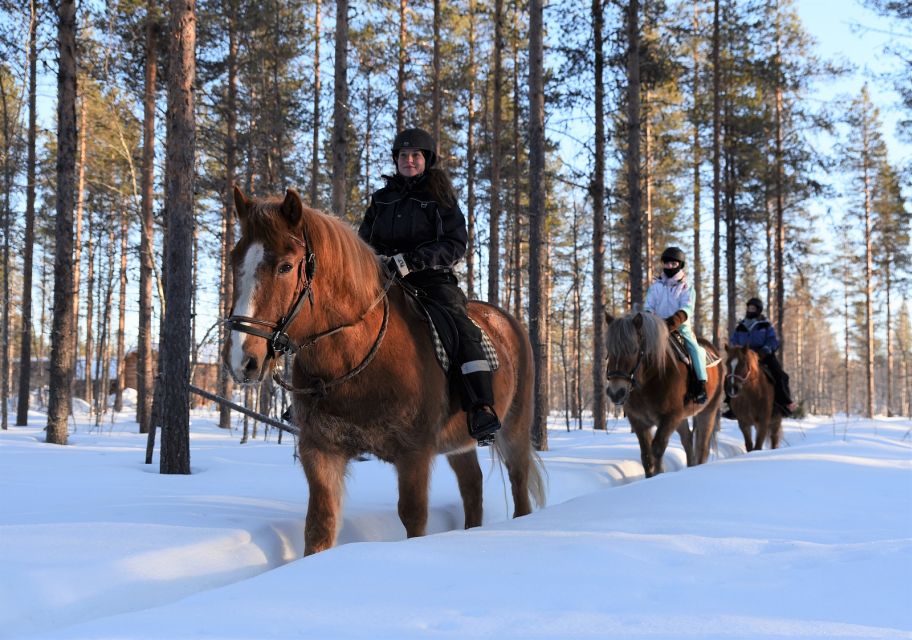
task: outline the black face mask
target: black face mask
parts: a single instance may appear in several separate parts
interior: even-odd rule
[[[760,316],[759,312],[753,311],[747,311],[745,315],[746,319],[755,319]]]
[[[674,277],[677,273],[681,271],[682,267],[677,267],[675,268],[663,268],[663,271],[666,277],[670,278]]]

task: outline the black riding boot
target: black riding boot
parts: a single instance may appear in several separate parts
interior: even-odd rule
[[[708,398],[706,387],[706,381],[698,380],[695,384],[694,392],[694,396],[693,400],[695,404],[704,404],[707,402]]]
[[[462,377],[466,394],[467,418],[468,429],[471,436],[477,439],[480,446],[486,446],[492,444],[494,440],[494,434],[501,428],[501,423],[495,412],[493,395],[492,376],[486,361],[475,361],[464,364]],[[486,367],[483,369],[477,368],[476,365]]]

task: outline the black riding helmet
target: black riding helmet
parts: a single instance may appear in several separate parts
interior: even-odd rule
[[[661,259],[662,263],[673,260],[679,262],[681,267],[685,266],[686,258],[684,251],[677,247],[672,246],[665,249],[662,254]]]
[[[422,151],[425,157],[426,169],[431,168],[437,161],[436,144],[431,134],[424,130],[419,128],[409,128],[398,133],[394,140],[392,150],[392,154],[394,162],[397,160],[399,151],[403,148],[416,148]]]

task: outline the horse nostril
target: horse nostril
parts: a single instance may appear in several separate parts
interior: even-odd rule
[[[248,380],[252,379],[258,370],[258,361],[256,357],[252,356],[247,356],[243,362],[242,368],[245,375],[245,379]]]

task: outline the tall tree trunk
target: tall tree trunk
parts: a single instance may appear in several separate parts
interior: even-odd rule
[[[75,235],[73,263],[73,314],[74,348],[72,352],[75,368],[78,351],[80,294],[81,280],[81,256],[82,252],[85,202],[85,178],[87,146],[87,141],[90,133],[87,120],[87,97],[84,96],[80,102],[79,125],[77,132],[78,162],[76,169],[77,175],[75,225]],[[91,319],[87,317],[87,324]]]
[[[123,409],[124,370],[125,348],[125,328],[127,273],[127,250],[128,224],[126,212],[124,210],[121,214],[120,237],[119,293],[117,342],[116,349],[116,364],[117,378],[113,410],[120,413]]]
[[[16,426],[27,426],[31,383],[32,306],[33,260],[35,240],[35,213],[37,98],[36,80],[37,74],[37,46],[36,42],[37,14],[36,0],[29,0],[30,16],[27,47],[29,64],[28,105],[29,110],[27,140],[26,191],[26,204],[23,267],[22,324],[20,342],[20,375]]]
[[[236,178],[237,160],[237,116],[236,109],[238,78],[238,58],[237,3],[233,0],[229,5],[228,26],[228,55],[226,60],[228,75],[226,106],[225,169],[225,183],[223,189],[223,197],[225,233],[223,247],[222,317],[228,317],[233,301],[234,284],[230,253],[234,245],[234,208],[233,189]],[[314,105],[314,142],[311,170],[311,206],[316,206],[317,190],[317,176],[316,172],[318,152],[319,86],[319,48],[320,0],[316,0],[315,37],[317,51],[315,55],[315,91],[317,95]],[[225,367],[219,367],[219,395],[228,399],[232,392],[233,384]],[[219,428],[231,429],[231,416],[229,407],[221,403],[219,410]]]
[[[13,177],[13,160],[9,152],[4,154],[3,167],[3,192],[2,228],[3,234],[2,257],[3,278],[2,283],[2,310],[0,310],[0,339],[2,343],[0,347],[0,429],[8,430],[8,400],[10,393],[10,370],[11,356],[10,333],[11,329],[10,306],[11,298],[10,275],[10,238],[12,230],[12,217],[11,196]],[[11,113],[5,85],[0,78],[0,119],[2,119],[3,144],[5,149],[9,149],[13,146],[11,141],[13,122],[16,118]]]
[[[785,303],[784,268],[784,247],[785,243],[783,165],[784,161],[783,146],[782,115],[782,88],[777,81],[775,100],[776,155],[775,160],[775,276],[775,304],[776,324],[780,332],[780,351],[783,355],[783,366],[785,366],[785,344],[787,337],[783,335]]]
[[[523,266],[522,251],[522,215],[520,203],[520,196],[522,183],[521,178],[523,174],[520,165],[521,134],[519,122],[520,104],[519,50],[518,15],[520,10],[517,1],[514,0],[513,10],[514,20],[512,38],[514,96],[513,113],[513,154],[514,158],[512,179],[513,185],[513,218],[512,223],[511,252],[512,258],[511,271],[513,275],[513,315],[518,318],[522,317]]]
[[[737,257],[736,182],[735,171],[736,153],[733,139],[731,105],[729,100],[725,98],[723,132],[724,181],[723,185],[725,226],[726,230],[726,248],[725,252],[726,264],[726,318],[726,335],[730,336],[733,332],[736,315],[737,277]]]
[[[73,221],[76,148],[76,43],[75,0],[60,0],[58,7],[58,38],[59,53],[58,76],[58,140],[56,175],[55,267],[54,306],[52,329],[52,349],[50,367],[48,418],[45,441],[55,444],[67,444],[67,424],[71,409],[74,343],[73,302]]]
[[[651,104],[651,95],[650,90],[647,86],[643,92],[642,111],[644,135],[643,140],[643,184],[645,188],[645,263],[647,270],[653,268],[655,251],[654,246],[655,220],[652,203],[653,189],[652,157],[653,149],[652,141]]]
[[[432,69],[433,73],[432,82],[432,112],[431,116],[432,124],[432,132],[434,139],[438,146],[438,153],[441,140],[441,83],[440,60],[440,34],[441,12],[441,0],[433,0],[433,52]]]
[[[692,275],[693,273],[692,289],[694,293],[694,315],[693,324],[694,332],[698,335],[703,335],[702,291],[703,265],[701,255],[701,227],[700,220],[701,206],[700,202],[701,194],[701,180],[700,172],[702,157],[700,138],[700,114],[699,103],[701,92],[699,74],[699,49],[698,45],[699,21],[699,4],[695,2],[693,12],[692,61],[693,65],[692,76],[692,98],[693,102],[692,125],[693,205],[693,240],[694,250]]]
[[[400,0],[399,7],[399,47],[398,54],[397,89],[396,132],[402,131],[405,127],[405,103],[406,81],[407,41],[407,0]],[[338,51],[339,28],[337,25],[336,40],[336,46]],[[340,0],[337,0],[337,11],[338,13]],[[347,14],[347,0],[343,0],[345,5]],[[336,66],[338,75],[338,60]],[[346,32],[347,30],[347,16],[346,17]]]
[[[346,181],[347,132],[348,112],[347,58],[348,40],[348,0],[336,0],[335,65],[334,91],[333,131],[332,151],[333,155],[332,182],[332,210],[335,215],[344,218],[346,214],[346,198],[347,194]]]
[[[712,340],[714,344],[720,344],[720,321],[721,265],[720,244],[721,208],[721,73],[720,50],[721,33],[720,20],[720,0],[714,0],[712,47],[713,113],[713,215],[714,219],[713,238],[713,294],[712,317]]]
[[[95,277],[95,260],[96,254],[95,231],[95,215],[90,207],[87,212],[88,222],[88,239],[86,244],[87,252],[87,272],[86,277],[87,281],[86,298],[86,332],[84,365],[83,369],[85,385],[83,396],[88,406],[93,408],[94,392],[93,376],[91,364],[95,346],[94,341],[95,336],[92,324],[94,317],[94,305],[95,297],[93,293],[96,284]],[[74,287],[78,289],[79,283],[77,282]]]
[[[141,181],[139,314],[137,356],[137,419],[140,433],[149,433],[151,420],[153,391],[152,316],[152,284],[154,257],[154,176],[157,55],[157,15],[156,0],[148,0],[145,30],[145,70],[143,112],[143,143]]]
[[[502,75],[503,29],[503,0],[494,0],[495,14],[494,59],[494,76],[492,90],[492,139],[490,149],[490,199],[488,263],[488,285],[487,298],[490,303],[498,304],[500,300],[500,219],[501,205],[500,200],[501,136]]]
[[[594,139],[595,151],[593,177],[590,188],[593,210],[592,246],[593,352],[592,382],[593,386],[593,429],[605,431],[607,410],[604,390],[606,386],[605,373],[606,352],[605,335],[605,189],[605,142],[604,33],[604,6],[602,0],[592,0],[592,9],[594,36],[595,105],[595,128]]]
[[[191,273],[192,253],[190,243],[193,230],[193,200],[195,133],[193,90],[195,75],[195,52],[196,30],[195,0],[171,0],[167,132],[166,188],[165,192],[167,217],[166,260],[168,279],[166,289],[166,311],[163,322],[163,340],[160,347],[162,378],[168,384],[162,384],[162,427],[160,472],[166,474],[190,474],[189,425],[189,380]]]
[[[475,150],[475,125],[476,65],[475,50],[476,44],[475,21],[475,0],[469,0],[469,39],[468,46],[469,50],[467,128],[466,158],[467,184],[467,215],[468,239],[466,257],[467,280],[466,285],[470,299],[477,297],[476,286],[476,270],[475,261],[476,239]]]
[[[543,65],[543,0],[530,0],[529,49],[529,170],[530,193],[529,214],[530,237],[529,286],[529,325],[535,368],[535,407],[532,437],[534,446],[542,452],[548,449],[547,421],[549,405],[548,390],[547,331],[546,256],[547,252],[545,194],[544,74]]]
[[[864,232],[865,254],[864,280],[865,316],[865,367],[866,389],[865,416],[871,418],[874,414],[874,339],[873,316],[873,271],[872,212],[873,202],[871,168],[871,133],[869,129],[870,121],[866,113],[862,125],[862,135],[864,206]]]
[[[321,8],[321,0],[314,0],[314,49],[313,66],[314,82],[312,147],[311,170],[310,199],[309,205],[313,208],[317,208],[319,175],[319,145],[321,88],[320,69]],[[236,33],[236,16],[233,8],[231,21],[230,34],[234,39],[234,53],[229,53],[229,66],[233,57],[235,68],[234,72],[236,81],[237,52]],[[232,91],[229,81],[229,91]],[[233,205],[229,201],[229,207]],[[229,192],[232,185],[229,185]],[[232,116],[235,120],[237,116]]]
[[[895,415],[893,411],[893,388],[895,376],[894,373],[894,352],[892,336],[893,321],[892,317],[891,302],[891,260],[889,255],[884,266],[886,321],[885,329],[886,333],[886,370],[887,374],[886,381],[886,412],[888,417],[892,417]]]
[[[630,300],[632,304],[642,303],[644,294],[643,286],[641,198],[640,175],[640,72],[639,49],[639,0],[628,0],[627,15],[627,140],[626,158],[628,199],[628,219],[627,223],[630,269],[629,274]]]

